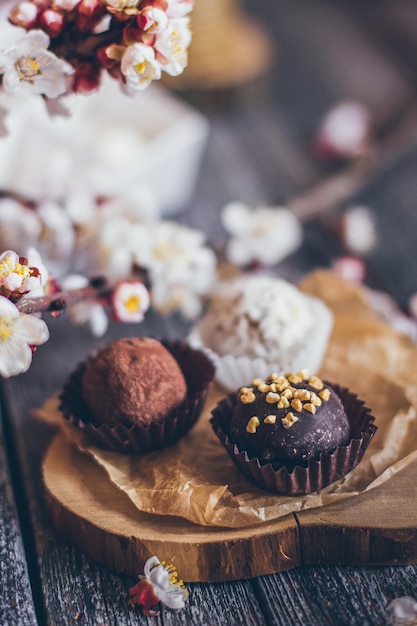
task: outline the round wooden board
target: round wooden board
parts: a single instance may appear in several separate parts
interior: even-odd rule
[[[174,563],[186,582],[212,582],[248,578],[291,568],[300,563],[297,523],[291,515],[279,521],[245,529],[223,529],[200,527],[180,518],[151,515],[138,511],[126,495],[112,484],[103,470],[85,454],[80,453],[60,432],[51,443],[43,463],[43,476],[47,497],[47,502],[56,528],[65,538],[91,557],[117,571],[136,575],[143,571],[143,566],[148,557],[156,554],[159,559]]]
[[[43,463],[43,476],[49,508],[57,530],[79,549],[110,568],[122,573],[139,574],[148,557],[155,554],[162,560],[173,561],[184,580],[191,582],[213,582],[247,578],[274,573],[305,564],[327,563],[350,564],[402,564],[417,562],[417,484],[415,480],[417,461],[413,462],[382,485],[356,497],[327,506],[290,515],[278,521],[242,529],[217,529],[197,526],[183,519],[146,514],[137,510],[126,495],[114,486],[96,463],[69,443],[60,432],[52,442]]]

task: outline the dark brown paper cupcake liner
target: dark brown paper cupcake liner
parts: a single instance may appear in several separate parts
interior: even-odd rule
[[[106,424],[99,424],[83,399],[82,390],[82,381],[84,372],[91,357],[77,367],[66,383],[60,396],[60,409],[65,419],[88,435],[96,444],[105,449],[130,454],[142,455],[165,447],[177,441],[192,427],[199,417],[207,396],[210,385],[214,377],[214,366],[202,351],[192,349],[184,341],[161,341],[164,346],[176,360],[181,369],[187,384],[187,396],[184,402],[161,421],[151,421],[147,424],[133,423],[129,425],[119,424],[113,427]]]
[[[320,454],[318,458],[312,458],[303,465],[297,465],[290,469],[283,463],[270,463],[262,464],[258,458],[249,458],[247,452],[239,450],[236,444],[232,443],[229,438],[230,423],[233,411],[237,401],[237,393],[230,394],[218,403],[212,412],[211,423],[214,431],[224,446],[237,467],[247,478],[263,489],[283,495],[305,495],[324,488],[350,472],[355,467],[359,464],[377,428],[374,424],[375,419],[362,400],[345,388],[336,384],[328,383],[338,395],[346,412],[350,425],[350,439],[347,445],[337,447],[333,452]]]

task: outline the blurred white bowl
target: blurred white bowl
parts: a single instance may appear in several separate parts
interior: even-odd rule
[[[89,96],[74,96],[69,99],[71,113],[69,117],[49,117],[41,102],[32,100],[15,104],[10,117],[11,136],[0,139],[0,186],[16,191],[35,199],[44,197],[63,198],[77,190],[87,191],[101,195],[113,195],[132,184],[143,184],[149,186],[156,197],[163,215],[174,215],[183,209],[191,198],[208,138],[209,126],[205,117],[160,85],[153,85],[133,98],[122,93],[117,83],[107,77],[98,92]]]

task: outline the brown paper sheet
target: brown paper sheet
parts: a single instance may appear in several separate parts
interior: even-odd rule
[[[300,497],[284,497],[265,492],[255,487],[240,474],[214,434],[209,423],[210,410],[224,393],[218,386],[212,390],[200,420],[187,436],[167,449],[138,458],[101,450],[90,443],[83,434],[60,419],[57,398],[50,399],[37,413],[38,417],[63,425],[70,440],[103,467],[114,484],[126,493],[139,510],[154,514],[183,517],[199,525],[238,528],[278,519],[292,512],[325,505],[350,497],[381,484],[417,457],[417,386],[415,376],[417,364],[417,347],[407,338],[397,333],[380,321],[367,303],[365,290],[345,283],[329,272],[317,271],[309,276],[301,286],[304,291],[322,298],[335,313],[334,328],[320,375],[327,380],[346,386],[361,397],[372,410],[378,429],[362,461],[349,475],[319,492]]]

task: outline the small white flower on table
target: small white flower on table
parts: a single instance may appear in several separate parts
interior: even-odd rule
[[[136,603],[142,606],[144,615],[156,615],[159,613],[149,608],[160,601],[172,609],[182,609],[188,596],[188,592],[182,580],[178,580],[177,572],[175,568],[172,564],[166,566],[165,562],[161,562],[155,555],[146,561],[144,568],[144,576],[140,576],[140,581],[129,590],[132,597],[132,603]]]

